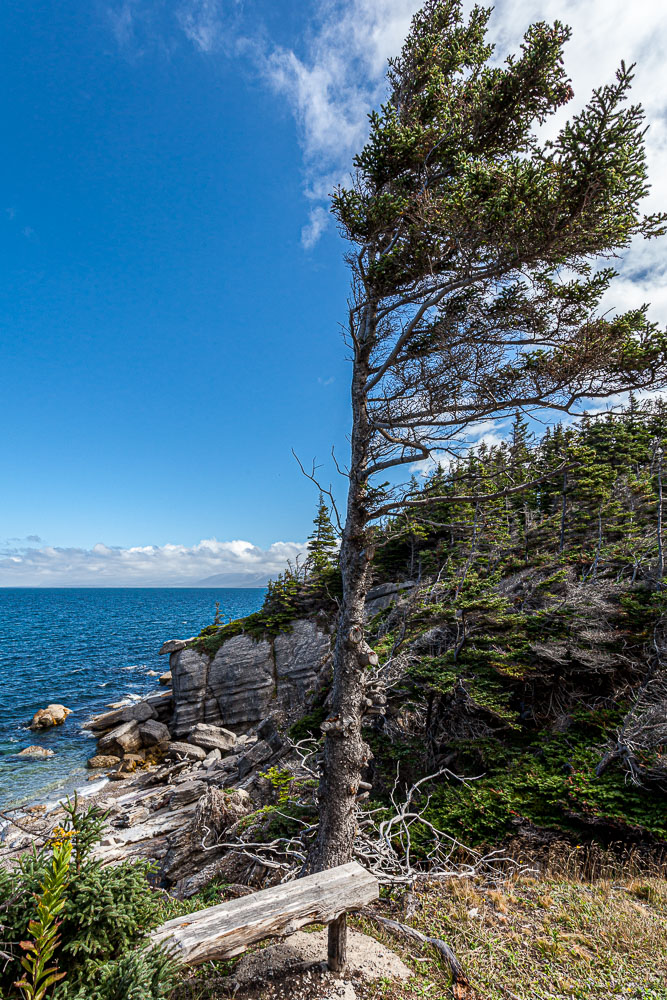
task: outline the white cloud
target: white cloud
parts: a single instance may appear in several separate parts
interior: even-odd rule
[[[177,9],[176,16],[181,28],[188,39],[196,48],[205,53],[212,52],[220,46],[224,39],[227,27],[227,17],[230,10],[238,5],[238,0],[227,0],[226,4],[218,0],[187,0]]]
[[[198,51],[206,54],[230,49],[230,42],[235,44],[237,35],[237,18],[241,9],[242,0],[182,0],[174,4],[165,4],[159,0],[113,0],[105,8],[106,17],[116,43],[125,56],[134,59],[155,51],[169,57],[184,38]]]
[[[315,246],[322,234],[328,226],[329,222],[329,212],[322,206],[317,206],[311,210],[308,223],[302,228],[301,241],[304,248],[308,250]]]
[[[106,14],[116,42],[120,49],[125,50],[133,44],[135,32],[135,4],[130,0],[124,0],[120,4],[107,7]]]
[[[552,133],[569,117],[585,105],[593,89],[613,80],[615,71],[623,59],[627,65],[637,62],[630,99],[643,105],[649,127],[646,143],[651,190],[642,207],[644,212],[667,210],[667,64],[664,55],[667,45],[667,7],[650,0],[629,4],[624,0],[500,0],[491,19],[493,39],[497,44],[497,54],[503,58],[510,49],[516,48],[527,25],[536,20],[560,20],[572,26],[572,37],[565,47],[565,67],[572,79],[575,97],[550,123],[548,131]],[[651,318],[667,324],[667,266],[665,262],[665,243],[663,239],[654,241],[636,240],[623,259],[613,262],[621,274],[606,296],[604,307],[618,311],[651,302]]]
[[[221,541],[206,539],[191,547],[175,544],[139,546],[127,548],[111,547],[100,542],[89,549],[56,547],[44,545],[38,548],[24,545],[7,546],[0,550],[0,586],[195,586],[210,577],[222,577],[217,583],[231,586],[260,585],[265,577],[275,578],[287,565],[305,556],[306,542],[275,542],[264,550],[245,540]]]
[[[358,0],[342,3],[329,0],[318,7],[318,22],[307,34],[304,53],[300,55],[293,49],[276,47],[263,56],[263,71],[272,88],[287,99],[297,122],[304,158],[307,197],[321,203],[310,212],[310,218],[302,233],[302,244],[308,249],[315,245],[325,228],[326,209],[322,205],[335,185],[346,180],[350,170],[353,154],[363,145],[367,132],[367,114],[382,99],[387,56],[397,52],[409,27],[411,16],[419,5],[412,0]]]
[[[387,59],[398,54],[420,0],[322,0],[312,21],[304,23],[300,38],[290,47],[268,45],[256,20],[243,22],[241,0],[182,0],[173,7],[164,8],[154,0],[112,0],[106,11],[119,47],[138,50],[152,39],[168,50],[175,20],[179,30],[197,50],[208,53],[225,49],[255,64],[276,93],[287,100],[296,121],[304,159],[305,193],[315,204],[301,233],[304,247],[312,249],[325,229],[324,216],[328,196],[336,184],[347,180],[355,152],[359,151],[367,135],[367,115],[385,96]],[[490,38],[497,44],[496,57],[501,61],[511,52],[517,51],[526,28],[535,20],[561,20],[571,25],[574,33],[565,50],[565,66],[573,81],[575,100],[555,119],[561,121],[584,104],[594,87],[611,80],[621,59],[638,64],[632,98],[643,102],[650,125],[647,142],[652,191],[647,203],[647,211],[667,205],[667,63],[663,57],[667,46],[667,6],[654,0],[638,0],[633,5],[624,0],[498,0],[490,21]],[[646,256],[650,267],[655,265],[660,255],[657,243]],[[469,11],[473,0],[465,0],[464,7]]]

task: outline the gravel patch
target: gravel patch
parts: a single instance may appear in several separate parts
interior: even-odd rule
[[[323,962],[327,953],[327,930],[310,933],[298,931],[285,940],[244,956],[239,962],[234,972],[234,978],[242,985],[262,979],[283,975],[297,968]],[[387,977],[405,981],[413,974],[397,954],[373,938],[348,928],[348,959],[347,976],[371,980]],[[342,1000],[349,1000],[346,995],[342,993]],[[332,994],[332,999],[338,1000],[337,994]]]

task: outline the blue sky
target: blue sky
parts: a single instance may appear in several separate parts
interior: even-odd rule
[[[0,584],[193,583],[214,573],[274,573],[301,548],[317,499],[290,454],[325,462],[324,479],[336,478],[327,460],[332,443],[345,456],[348,367],[338,325],[344,317],[347,282],[340,239],[327,219],[326,193],[345,173],[364,135],[366,111],[381,98],[385,59],[398,48],[417,4],[403,0],[340,0],[322,3],[252,0],[71,0],[67,3],[26,1],[0,10],[1,108],[5,149],[0,164],[0,399],[3,433],[0,439]],[[641,60],[636,89],[654,122],[650,142],[655,203],[667,204],[664,51],[667,40],[666,15],[647,0],[632,9],[619,0],[500,2],[494,15],[494,35],[511,49],[531,19],[559,16],[576,27],[567,65],[583,98],[591,85],[609,78],[621,57]],[[667,316],[663,253],[638,247],[615,291],[617,307],[652,298],[656,319]]]

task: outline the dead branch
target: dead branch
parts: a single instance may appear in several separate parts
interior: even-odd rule
[[[406,937],[423,945],[429,945],[435,948],[447,964],[451,974],[453,984],[458,984],[468,987],[470,983],[462,966],[452,949],[443,939],[428,936],[410,926],[388,918],[382,917],[367,909],[360,910],[360,915],[378,924],[398,936]]]
[[[322,494],[328,497],[335,517],[337,526],[339,533],[342,533],[342,524],[330,483],[328,489],[317,479],[315,474],[318,468],[313,460],[311,473],[307,472],[303,464],[292,447],[292,453],[304,477],[310,480],[318,489]],[[337,461],[336,464],[337,470],[339,471]]]

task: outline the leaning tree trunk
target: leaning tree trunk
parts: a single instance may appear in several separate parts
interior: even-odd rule
[[[319,793],[320,805],[318,835],[313,855],[314,868],[320,870],[346,863],[351,859],[356,828],[356,803],[361,772],[370,759],[370,750],[363,740],[361,729],[364,706],[364,609],[370,560],[363,526],[349,525],[349,513],[341,551],[341,561],[343,581],[343,600],[334,654],[334,676],[330,716],[322,726],[325,732],[324,765]]]
[[[323,870],[351,861],[356,831],[357,800],[362,772],[372,755],[362,736],[362,721],[365,705],[364,678],[369,659],[364,637],[365,598],[369,586],[372,553],[368,528],[366,473],[371,435],[368,419],[365,386],[369,368],[368,336],[363,344],[356,344],[352,385],[352,413],[350,480],[345,524],[339,555],[343,594],[334,653],[333,682],[330,717],[321,725],[325,734],[324,761],[319,791],[319,818],[318,835],[309,859],[309,871]],[[329,926],[329,965],[341,972],[345,964],[345,916]]]

